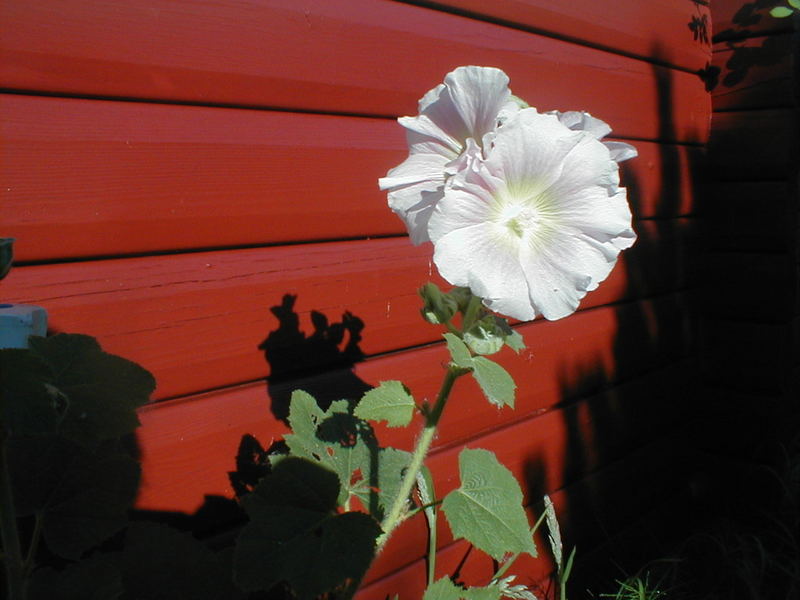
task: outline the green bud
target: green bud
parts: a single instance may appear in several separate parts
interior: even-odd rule
[[[525,347],[521,335],[510,327],[505,319],[489,313],[476,322],[464,335],[464,341],[474,353],[482,355],[490,355],[499,351],[504,345],[508,345],[516,352]]]
[[[455,314],[458,309],[456,301],[447,294],[443,294],[435,284],[428,282],[419,290],[419,294],[423,300],[423,307],[420,312],[425,320],[433,324],[443,324],[449,322]]]
[[[458,310],[463,313],[466,309],[472,297],[472,293],[470,289],[465,287],[455,287],[449,292],[449,296],[454,299],[457,304]]]

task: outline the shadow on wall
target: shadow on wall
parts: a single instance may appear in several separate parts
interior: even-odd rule
[[[271,412],[278,419],[286,423],[292,391],[299,388],[311,394],[325,411],[333,401],[341,399],[358,400],[371,387],[356,376],[352,370],[355,363],[363,359],[364,355],[359,346],[364,325],[363,321],[349,312],[344,313],[340,322],[330,323],[325,315],[316,311],[311,311],[312,334],[307,336],[300,328],[299,316],[294,310],[296,296],[285,294],[280,305],[269,308],[279,322],[279,327],[270,333],[258,347],[262,352],[271,372],[267,380],[267,393],[271,401]]]
[[[563,367],[561,393],[566,441],[560,479],[568,485],[560,492],[564,544],[578,546],[577,566],[569,587],[575,595],[591,589],[595,594],[615,589],[614,581],[636,571],[649,560],[664,557],[680,538],[689,534],[692,524],[686,509],[691,484],[698,471],[683,431],[694,417],[697,364],[693,347],[694,329],[693,308],[689,300],[691,243],[687,244],[695,219],[678,218],[687,193],[695,194],[695,182],[682,182],[682,151],[676,144],[662,143],[660,150],[661,187],[657,217],[634,222],[640,239],[624,256],[629,301],[617,305],[613,373],[604,368],[601,361]],[[659,101],[659,140],[675,140],[672,102],[673,86],[671,69],[653,66]],[[541,497],[547,466],[540,457],[532,456],[527,463],[529,498]],[[641,184],[623,162],[622,175],[634,216],[642,213]],[[701,152],[688,151],[690,172],[695,172]],[[580,548],[595,549],[582,555]],[[651,56],[661,54],[657,46]]]

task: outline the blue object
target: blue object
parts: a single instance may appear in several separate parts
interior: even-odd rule
[[[44,308],[32,305],[12,304],[0,304],[0,348],[26,348],[28,344],[28,337],[32,335],[39,336],[45,336],[47,331],[47,312]]]

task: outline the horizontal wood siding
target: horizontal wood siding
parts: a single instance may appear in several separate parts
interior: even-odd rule
[[[635,144],[640,156],[622,167],[639,239],[600,288],[588,295],[575,315],[561,321],[517,324],[529,347],[501,358],[520,386],[516,409],[499,411],[484,402],[473,384],[461,381],[430,458],[440,494],[456,486],[456,459],[461,446],[490,448],[520,478],[532,514],[538,512],[541,493],[553,493],[570,544],[588,557],[634,521],[651,513],[659,499],[685,494],[692,469],[674,438],[693,414],[691,380],[696,370],[697,233],[706,194],[696,186],[697,165],[705,158],[712,100],[698,71],[710,64],[710,47],[698,25],[709,20],[708,6],[684,0],[555,3],[541,0],[403,2],[384,0],[233,1],[155,0],[124,2],[7,0],[1,4],[0,56],[0,235],[17,237],[17,265],[2,285],[3,301],[39,304],[49,310],[52,330],[95,334],[105,349],[138,361],[155,374],[159,383],[152,403],[142,410],[137,442],[144,470],[138,509],[194,514],[212,495],[232,497],[228,475],[241,437],[250,432],[266,445],[283,435],[289,393],[299,387],[325,398],[353,395],[387,379],[404,379],[419,400],[434,395],[446,356],[438,331],[420,320],[416,288],[436,275],[429,245],[413,247],[375,181],[406,156],[404,134],[394,117],[417,112],[417,100],[459,64],[499,66],[510,75],[512,91],[542,110],[584,109],[612,124],[614,137]],[[415,522],[400,530],[368,575],[362,600],[401,590],[403,599],[419,598],[424,579],[423,523]],[[746,230],[755,249],[774,242],[766,216],[751,229],[732,216],[715,231],[721,253]],[[457,564],[466,548],[442,526],[440,568]],[[763,131],[764,138],[781,135],[787,106],[775,105]],[[760,264],[757,257],[745,266],[780,284],[792,269]],[[520,561],[524,581],[542,581],[552,564]],[[379,429],[382,442],[410,448],[415,433]],[[733,152],[728,160],[749,183],[751,162]],[[489,566],[471,560],[464,576],[478,580]],[[779,167],[780,156],[763,153],[760,174]],[[728,94],[729,120],[748,107]],[[791,210],[776,199],[768,214]],[[731,195],[746,204],[746,185]],[[728,196],[722,183],[715,203]],[[788,297],[775,310],[790,310]]]

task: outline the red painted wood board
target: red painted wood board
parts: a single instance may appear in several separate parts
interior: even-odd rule
[[[378,191],[377,180],[407,155],[403,129],[391,120],[262,111],[4,95],[0,95],[0,215],[4,235],[17,237],[17,261],[44,260],[375,236],[406,233],[400,220],[387,208],[385,194]],[[687,215],[693,208],[692,171],[702,152],[698,147],[636,141],[640,157],[623,163],[622,183],[628,183],[631,204],[639,217]]]
[[[686,454],[670,439],[660,439],[631,453],[597,472],[551,494],[563,530],[564,544],[568,552],[574,545],[584,552],[605,542],[627,528],[630,522],[647,514],[665,497],[685,489],[687,476],[692,467],[680,458]],[[384,554],[379,556],[365,580],[368,584],[359,595],[359,599],[381,599],[398,590],[412,592],[419,598],[424,588],[424,564],[421,558],[426,531],[415,522],[406,522],[389,543]],[[527,555],[519,557],[510,572],[519,574],[518,583],[533,585],[544,581],[554,568],[546,540],[539,536],[537,543],[541,558],[533,558]],[[490,559],[478,552],[471,552],[462,571],[463,581],[470,585],[487,585],[494,567]],[[444,544],[437,557],[437,578],[453,571],[468,549],[468,545],[462,541]],[[403,565],[401,559],[410,555],[418,558]],[[451,540],[445,525],[439,535]],[[650,477],[654,470],[663,476],[654,480]],[[537,515],[532,510],[528,517],[532,521]],[[414,527],[417,537],[407,534]],[[400,569],[392,572],[391,567],[402,565]],[[513,473],[516,466],[509,465]],[[647,480],[649,485],[640,485]]]
[[[554,3],[549,0],[496,0],[489,2],[478,0],[434,0],[430,5],[456,9],[476,18],[487,17],[535,31],[650,60],[655,60],[693,71],[704,68],[709,60],[711,28],[709,8],[700,4],[673,0],[652,0],[644,3],[639,0],[621,0],[613,2],[599,2],[592,0],[579,0],[567,3]],[[707,24],[705,42],[698,28],[696,35],[689,25],[696,22]]]
[[[750,38],[717,43],[714,47],[713,64],[719,71],[717,82],[712,91],[712,103],[714,111],[791,107],[794,103],[791,75],[792,35],[787,34]]]
[[[551,490],[560,488],[617,458],[628,454],[636,445],[656,439],[678,419],[689,396],[685,391],[687,376],[686,363],[681,363],[563,409],[547,412],[538,417],[536,413],[481,436],[470,434],[469,447],[488,447],[497,452],[499,459],[522,480]],[[212,436],[208,423],[222,424],[217,428],[223,437],[232,420],[242,420],[242,406],[232,402],[229,412],[199,414],[190,404],[153,407],[142,412],[143,425],[139,437],[143,453],[145,497],[154,467],[172,471],[169,486],[159,485],[158,490],[205,487],[203,492],[230,495],[229,488],[221,491],[214,489],[212,482],[225,479],[225,473],[233,468],[233,452],[227,454],[227,463],[219,464],[220,449],[218,439]],[[376,565],[378,576],[409,562],[422,551],[418,541],[424,538],[424,526],[419,522],[399,532],[392,544],[392,551]],[[442,449],[431,456],[430,463],[437,478],[437,490],[440,495],[456,486],[454,465],[461,447],[439,439],[438,446]],[[152,430],[156,422],[163,427],[170,412],[182,411],[180,432],[181,440],[160,436],[164,447],[152,449]],[[191,461],[177,468],[186,446],[192,446]],[[143,505],[140,497],[140,507],[176,510],[189,508],[171,505]],[[443,526],[440,539],[445,546],[449,541],[449,535]],[[195,432],[186,426],[196,420],[200,425]],[[572,444],[570,458],[564,457],[568,442]],[[154,449],[162,460],[162,465],[153,461]],[[486,401],[472,397],[467,399],[470,404]],[[601,442],[608,437],[614,438],[610,445]],[[454,400],[466,400],[455,395]]]
[[[700,142],[706,139],[711,104],[697,75],[518,30],[424,8],[382,0],[309,0],[301,5],[287,0],[268,2],[216,2],[148,0],[133,3],[99,4],[90,0],[33,3],[22,0],[8,0],[0,6],[0,21],[11,24],[0,39],[0,86],[11,89],[63,94],[263,107],[367,115],[398,115],[415,113],[418,99],[457,65],[474,64],[496,66],[508,71],[514,92],[541,109],[586,110],[603,117],[621,109],[622,117],[613,124],[617,136]],[[668,131],[658,126],[661,114],[672,121]]]
[[[788,322],[778,323],[751,322],[740,320],[711,319],[706,316],[701,325],[700,334],[703,340],[705,358],[704,362],[705,378],[708,384],[739,392],[744,391],[770,393],[784,393],[791,389],[792,367],[798,363],[798,347],[796,343],[800,321],[797,317]]]
[[[783,252],[798,257],[798,232],[799,218],[797,202],[790,192],[788,183],[778,182],[714,182],[705,188],[699,208],[702,218],[702,232],[711,250],[729,250]]]
[[[698,312],[716,318],[727,318],[764,322],[787,322],[796,314],[797,303],[800,296],[800,268],[794,255],[779,253],[763,253],[729,252],[725,253],[707,253],[697,259],[697,277],[700,282]]]
[[[776,1],[772,3],[749,0],[712,0],[711,5],[711,10],[713,25],[714,41],[733,38],[749,37],[774,33],[783,33],[791,30],[791,19],[778,19],[770,16],[769,12],[772,7],[783,2]]]
[[[384,195],[377,190],[376,179],[405,156],[402,129],[394,123],[379,120],[234,110],[5,96],[2,130],[3,150],[0,214],[9,234],[18,238],[17,253],[19,260],[155,251],[182,248],[253,244],[401,233],[403,225],[386,207]],[[630,182],[630,199],[640,216],[683,214],[692,209],[691,168],[699,153],[696,148],[638,142],[639,158],[623,163],[623,182]],[[57,225],[60,236],[49,235]]]
[[[287,400],[293,389],[305,389],[319,397],[346,397],[354,391],[391,379],[402,380],[418,400],[433,398],[441,382],[441,365],[447,361],[446,349],[441,344],[384,356],[324,375],[291,378],[281,384],[268,386],[263,382],[216,391],[201,396],[154,404],[140,411],[143,425],[137,436],[143,459],[144,478],[138,503],[143,509],[195,511],[205,494],[231,495],[227,475],[242,434],[251,433],[267,445],[285,432],[285,427],[272,416],[271,409]],[[507,350],[499,359],[516,380],[519,387],[516,409],[499,411],[486,402],[470,378],[460,379],[454,397],[460,409],[448,411],[437,438],[437,446],[451,446],[492,429],[535,416],[562,402],[595,392],[611,382],[634,380],[641,374],[679,361],[686,356],[692,343],[686,304],[679,295],[654,301],[584,311],[559,322],[538,322],[520,327],[529,347],[517,356]],[[609,392],[628,399],[655,398],[679,383],[681,375],[691,372],[685,363],[654,385],[649,378],[633,381],[628,387]],[[384,444],[410,448],[413,434],[405,430],[377,428]],[[197,454],[201,448],[204,458],[198,465]],[[550,434],[561,435],[556,428]]]
[[[784,181],[796,168],[793,159],[795,145],[797,117],[795,109],[766,109],[754,111],[739,111],[715,113],[713,133],[708,145],[708,161],[711,175],[718,180],[757,181],[779,180]]]
[[[258,347],[280,324],[270,307],[280,306],[285,294],[298,296],[293,309],[299,316],[302,331],[314,332],[307,324],[312,310],[325,314],[331,323],[339,322],[346,310],[364,322],[359,347],[364,354],[371,355],[438,340],[438,333],[419,318],[418,287],[436,275],[429,246],[412,247],[405,238],[184,254],[18,267],[3,282],[4,301],[42,305],[49,311],[51,328],[56,331],[81,332],[96,336],[108,351],[126,356],[153,371],[158,382],[157,398],[170,397],[262,378],[270,372]],[[582,303],[584,308],[618,301],[633,295],[667,291],[683,285],[681,237],[659,221],[643,221],[636,226],[640,233],[639,244],[624,254],[608,279]],[[326,367],[324,356],[314,366]],[[690,221],[681,221],[676,227],[689,226]]]

